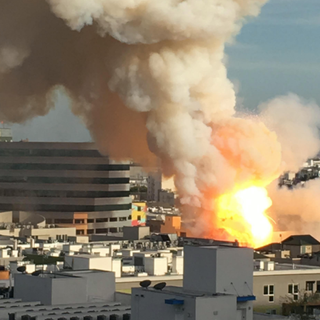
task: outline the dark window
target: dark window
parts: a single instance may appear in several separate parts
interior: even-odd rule
[[[5,188],[7,189],[0,189],[0,195],[8,197],[39,197],[62,198],[102,198],[125,197],[129,197],[129,191],[105,191],[107,192],[101,191],[77,191],[55,190],[33,190],[15,189],[11,189]]]
[[[66,170],[89,171],[126,171],[130,170],[130,165],[115,165],[109,164],[103,165],[105,164],[99,165],[91,164],[87,165],[81,164],[70,164],[62,163],[58,164],[44,163],[0,163],[0,170],[57,170]]]
[[[132,216],[130,214],[128,217],[128,220],[131,220],[132,218]]]
[[[87,222],[90,223],[94,223],[94,219],[87,219]]]
[[[121,217],[120,216],[119,221],[127,221],[127,218],[125,217]]]
[[[73,219],[56,219],[54,220],[56,224],[73,224]]]
[[[88,229],[87,232],[87,234],[93,234],[94,233],[94,229]]]
[[[139,215],[138,214],[137,220],[140,221],[141,220],[141,216]]]
[[[269,290],[268,292],[268,286],[264,286],[264,291],[263,289],[264,295],[268,295]]]
[[[79,235],[83,235],[85,233],[84,230],[76,230],[76,234]]]
[[[269,287],[269,295],[273,295],[274,293],[274,287],[275,286],[271,285]]]
[[[101,229],[96,229],[96,233],[99,234],[103,234],[108,233],[108,228],[99,228]]]
[[[131,204],[125,204],[103,205],[99,206],[89,205],[57,205],[33,204],[35,205],[28,204],[24,204],[22,200],[18,203],[10,204],[0,204],[0,211],[6,211],[6,210],[10,211],[14,210],[19,211],[40,211],[63,212],[90,212],[109,211],[124,210],[128,210],[131,208]]]
[[[315,281],[307,281],[306,284],[306,291],[312,291],[313,293],[314,289],[314,285]]]
[[[108,218],[97,218],[96,221],[96,223],[107,222],[108,222]]]
[[[85,220],[83,219],[75,219],[75,224],[84,224],[85,222]]]
[[[274,302],[274,296],[272,295],[270,296],[269,297],[269,302]]]
[[[288,286],[288,293],[292,294],[293,292],[293,286],[294,285],[290,284]]]
[[[119,220],[115,217],[111,217],[110,220],[110,222],[116,222]]]
[[[320,292],[320,281],[317,281],[317,292]]]
[[[110,232],[113,233],[117,233],[117,231],[118,233],[117,228],[110,228]]]
[[[141,207],[138,206],[137,209],[137,211],[141,212],[139,211],[141,211]]]
[[[299,286],[298,285],[294,285],[294,293],[298,293],[299,291]]]
[[[298,294],[294,294],[293,296],[293,300],[297,301],[299,298]]]

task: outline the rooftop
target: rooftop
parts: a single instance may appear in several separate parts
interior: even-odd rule
[[[320,242],[310,235],[293,235],[282,241],[283,244],[290,245],[295,245],[299,246],[304,245],[320,245]]]

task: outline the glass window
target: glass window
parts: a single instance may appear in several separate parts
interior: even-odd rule
[[[293,286],[294,285],[290,284],[288,286],[288,293],[292,294],[293,292]]]
[[[264,295],[268,295],[268,286],[264,286]]]
[[[298,285],[294,285],[294,293],[298,293],[299,291],[299,286]]]
[[[110,222],[117,222],[119,220],[117,218],[113,217],[111,219],[110,217]]]
[[[269,287],[269,294],[272,295],[274,294],[274,287],[275,286],[271,285]]]
[[[121,217],[120,216],[119,221],[126,221],[128,219],[125,217]]]
[[[96,223],[107,222],[110,220],[107,218],[97,218],[96,221]]]
[[[85,223],[85,220],[83,219],[75,219],[75,223],[77,224],[81,224]]]
[[[293,296],[293,300],[297,301],[298,299],[298,294],[294,294]]]
[[[306,291],[312,291],[312,293],[314,289],[314,285],[315,281],[307,281],[306,284]]]
[[[94,219],[87,219],[87,222],[90,223],[94,223]]]
[[[273,296],[269,296],[269,302],[274,302],[274,296],[272,295]]]

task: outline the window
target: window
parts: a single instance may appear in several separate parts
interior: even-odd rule
[[[96,233],[99,234],[103,234],[108,233],[108,228],[99,228],[101,229],[96,229]]]
[[[320,292],[320,281],[317,281],[317,292]]]
[[[274,302],[274,285],[265,285],[263,288],[263,294],[266,296],[268,296],[268,301],[270,302]]]
[[[315,281],[307,281],[306,284],[306,291],[310,291],[313,292],[314,290],[314,285]]]
[[[90,223],[94,223],[94,219],[87,219],[87,222]]]
[[[138,215],[137,220],[140,221],[141,221],[141,217],[142,216]]]
[[[97,218],[96,221],[96,223],[107,222],[110,220],[107,218]]]
[[[93,234],[94,233],[94,229],[88,229],[87,232],[87,234]]]
[[[110,232],[113,233],[117,233],[117,231],[118,233],[117,228],[110,228]]]
[[[119,227],[119,232],[123,232],[123,228],[121,227]]]
[[[288,287],[288,293],[293,295],[293,300],[295,300],[295,301],[299,299],[299,285],[297,284],[289,284]]]
[[[58,224],[73,224],[73,219],[55,219],[55,223]]]
[[[117,222],[119,220],[117,218],[113,217],[111,219],[110,217],[110,222]]]
[[[121,217],[120,216],[119,221],[127,221],[127,218],[125,217]]]
[[[84,235],[84,230],[76,230],[76,234],[79,235]]]
[[[128,220],[131,220],[132,218],[132,216],[130,214],[128,217]]]
[[[84,224],[85,222],[85,220],[83,219],[75,219],[75,224]]]

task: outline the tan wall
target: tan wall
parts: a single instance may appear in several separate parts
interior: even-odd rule
[[[256,301],[254,303],[255,308],[261,311],[271,309],[279,309],[286,298],[289,295],[288,290],[288,284],[299,284],[299,290],[305,291],[306,287],[306,281],[315,281],[314,288],[316,290],[317,281],[320,281],[320,269],[312,273],[305,272],[305,270],[295,270],[295,274],[283,274],[286,273],[276,275],[272,274],[268,275],[268,272],[261,272],[260,275],[254,275],[254,281],[253,292],[256,297]],[[263,289],[265,285],[274,285],[274,302],[269,302],[269,297],[264,294]]]

